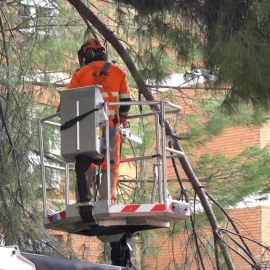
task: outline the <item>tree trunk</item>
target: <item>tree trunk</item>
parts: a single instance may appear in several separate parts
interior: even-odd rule
[[[140,93],[144,96],[147,101],[151,101],[155,100],[151,92],[147,87],[140,73],[133,60],[127,52],[125,48],[121,43],[117,37],[81,0],[68,0],[68,2],[74,6],[74,7],[82,17],[90,22],[104,37],[114,48],[118,53],[123,60],[127,67],[131,73],[138,87]],[[215,216],[209,203],[206,195],[203,188],[197,178],[186,157],[184,156],[179,159],[180,162],[187,176],[199,198],[206,214],[212,229],[215,238],[217,235],[217,240],[218,242],[228,269],[233,270],[235,269],[234,265],[225,244],[222,242],[217,221]],[[172,128],[165,118],[166,134],[171,141],[174,149],[182,151],[179,141],[175,138]]]

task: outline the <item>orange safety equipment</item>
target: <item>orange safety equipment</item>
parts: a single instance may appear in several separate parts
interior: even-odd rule
[[[107,57],[105,48],[98,39],[94,38],[93,38],[84,42],[84,44],[83,44],[78,52],[78,57],[79,63],[81,67],[94,61],[103,61],[101,60],[107,61]]]
[[[111,204],[113,204],[116,197],[117,184],[119,176],[120,154],[121,135],[119,130],[118,129],[115,135],[110,141],[110,170],[111,192]],[[101,165],[101,166],[103,173],[101,179],[101,183],[99,188],[100,200],[104,200],[108,199],[107,188],[107,172],[106,154],[105,157],[104,161]]]
[[[90,48],[96,50],[100,50],[98,49],[105,51],[105,48],[98,39],[92,38],[94,39],[90,39],[86,41],[85,42],[82,46],[82,56],[85,57],[86,51]]]
[[[130,91],[128,87],[126,76],[125,72],[115,65],[111,65],[108,69],[103,75],[99,75],[99,74],[106,63],[105,61],[95,61],[80,69],[74,73],[71,81],[67,87],[68,89],[75,88],[92,85],[102,85],[101,93],[105,102],[130,101],[131,99]],[[109,115],[112,120],[118,112],[118,109],[115,108],[115,106],[109,106]],[[119,113],[123,116],[128,114],[130,106],[120,106]],[[60,110],[60,106],[58,110]]]
[[[105,73],[102,74],[102,70],[107,63],[106,61],[95,61],[88,64],[75,72],[67,88],[70,89],[93,85],[102,85],[101,93],[105,102],[131,101],[131,96],[127,81],[125,71],[114,65],[110,65]],[[112,139],[110,137],[110,173],[111,179],[112,197],[108,199],[107,188],[107,179],[106,175],[107,171],[106,156],[104,161],[101,165],[103,172],[101,184],[99,191],[101,200],[111,199],[112,205],[116,195],[116,188],[119,175],[120,155],[120,151],[121,137],[118,129]],[[127,116],[130,108],[130,106],[123,105],[118,108],[117,106],[109,106],[109,121],[110,131],[115,128],[119,121],[119,114],[123,117]],[[57,110],[60,111],[60,103]]]

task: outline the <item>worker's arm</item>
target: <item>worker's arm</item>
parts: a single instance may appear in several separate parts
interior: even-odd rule
[[[120,86],[119,94],[119,98],[120,102],[129,101],[131,101],[131,96],[126,77],[126,75],[124,72]],[[120,122],[124,123],[128,121],[125,118],[128,114],[130,110],[131,105],[121,105],[119,109]]]
[[[73,75],[71,80],[69,84],[67,85],[67,89],[77,88],[80,87],[80,81],[77,70]],[[61,111],[60,110],[60,101],[57,108],[57,112]]]

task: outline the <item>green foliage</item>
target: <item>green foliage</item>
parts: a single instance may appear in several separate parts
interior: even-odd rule
[[[38,118],[55,112],[55,107],[49,106],[42,111],[42,105],[37,106],[34,102],[44,103],[52,101],[46,96],[51,92],[51,99],[57,90],[50,84],[60,79],[52,76],[57,72],[63,72],[70,73],[70,67],[75,64],[66,62],[72,61],[70,50],[76,53],[71,40],[62,40],[67,27],[60,27],[61,23],[75,18],[71,8],[69,15],[62,13],[61,6],[56,6],[59,10],[59,17],[53,18],[62,21],[55,21],[55,26],[51,25],[53,22],[44,17],[30,18],[35,24],[28,23],[16,13],[24,6],[15,1],[11,3],[4,3],[1,8],[1,49],[2,57],[0,61],[1,70],[0,78],[0,176],[1,189],[0,194],[0,203],[1,209],[0,220],[1,234],[6,245],[18,245],[21,250],[31,252],[75,258],[75,254],[68,245],[64,246],[59,239],[44,229],[43,224],[42,194],[41,190],[39,162],[37,156],[39,149],[37,122]],[[45,150],[53,149],[55,142],[47,141]],[[75,41],[81,27],[77,27],[74,31]],[[53,132],[49,128],[45,137]],[[64,9],[68,8],[64,5]]]
[[[256,107],[261,106],[268,109],[269,96],[268,92],[269,78],[268,74],[269,66],[269,57],[270,49],[265,43],[256,40],[249,31],[244,30],[235,36],[233,41],[217,41],[213,47],[207,48],[209,55],[209,61],[207,63],[210,67],[219,66],[217,86],[228,83],[232,86],[223,103],[227,109],[232,109],[236,106],[244,102],[248,104],[252,104]]]
[[[116,1],[116,14],[122,31],[118,31],[121,36],[123,32],[127,35],[125,43],[126,44],[130,43],[128,51],[137,63],[142,75],[145,80],[157,83],[162,82],[167,75],[173,72],[178,72],[181,70],[193,61],[198,61],[197,54],[200,44],[200,38],[196,29],[191,31],[186,26],[185,22],[174,12],[165,14],[152,12],[151,14],[142,14],[139,10],[136,15],[136,12],[130,11],[130,7],[126,5],[128,1]],[[143,11],[148,12],[142,8],[148,5],[150,1],[146,1],[139,4]],[[174,4],[169,5],[174,1],[168,1],[165,5],[171,6],[173,10]],[[131,1],[135,6],[136,9],[137,7],[136,1]],[[186,17],[181,12],[181,16]],[[159,1],[158,6],[160,5],[161,1]]]
[[[205,48],[205,60],[206,66],[212,69],[218,76],[217,85],[222,85],[227,82],[232,86],[223,104],[227,109],[231,110],[242,102],[253,105],[257,107],[269,108],[269,90],[268,92],[269,78],[268,74],[269,66],[269,12],[267,13],[270,7],[269,1],[248,1],[244,2],[232,1],[225,1],[215,2],[214,8],[218,13],[211,17],[211,21],[208,26],[209,36],[207,44]],[[212,6],[213,2],[208,4]]]
[[[136,10],[136,21],[143,22],[141,25],[147,21],[151,24],[152,28],[147,27],[146,35],[148,31],[150,36],[154,37],[162,44],[171,45],[179,59],[184,60],[189,63],[196,64],[194,56],[201,50],[203,52],[200,64],[200,68],[202,63],[209,73],[216,76],[214,87],[227,87],[227,94],[223,102],[224,109],[231,113],[242,103],[251,104],[256,108],[261,107],[269,109],[269,102],[270,98],[268,89],[269,81],[268,73],[270,60],[269,33],[270,33],[269,18],[270,2],[267,0],[259,1],[255,0],[241,1],[237,1],[227,0],[223,1],[209,0],[202,2],[198,0],[190,1],[172,1],[168,0],[148,1],[118,0],[115,2],[132,7]]]
[[[140,15],[147,15],[152,14],[156,12],[161,12],[164,10],[169,11],[174,10],[174,8],[178,5],[172,0],[144,0],[140,1],[132,0],[117,0],[117,2],[123,3],[123,4],[132,6],[134,8],[138,11]]]
[[[251,146],[240,153],[233,158],[229,158],[221,155],[214,155],[206,154],[199,158],[194,167],[198,177],[206,177],[207,179],[206,185],[207,189],[223,207],[233,206],[242,201],[251,194],[258,194],[263,198],[269,191],[269,179],[270,169],[264,164],[268,164],[270,156],[269,146],[262,149],[258,146]]]

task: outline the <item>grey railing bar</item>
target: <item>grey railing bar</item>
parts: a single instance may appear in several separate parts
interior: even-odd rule
[[[110,148],[109,131],[109,117],[108,117],[109,111],[108,103],[104,103],[104,107],[105,113],[108,118],[108,119],[106,121],[107,123],[105,129],[106,136],[105,134],[106,142],[106,153],[107,179],[107,200],[108,200],[107,205],[107,209],[108,213],[110,211],[111,199],[112,194],[111,191],[111,187],[110,180],[111,182],[110,172],[111,168],[110,167]]]
[[[175,154],[182,156],[182,157],[185,156],[185,153],[181,151],[176,150],[168,147],[166,147],[166,151],[168,151]]]
[[[157,182],[158,178],[157,180],[159,165],[157,164],[153,164],[153,177],[154,181],[153,188],[152,192],[151,197],[150,203],[152,204],[155,203],[155,199],[157,187]]]
[[[179,110],[180,112],[182,109],[182,107],[172,103],[165,101],[165,105],[166,104],[170,106]]]
[[[76,141],[77,151],[81,150],[80,149],[80,121],[77,121],[76,126]],[[76,102],[76,115],[78,118],[79,114],[80,106],[78,99]]]
[[[67,169],[64,167],[57,166],[48,164],[44,164],[45,167],[48,168],[59,170],[64,171]]]
[[[45,121],[44,124],[52,126],[61,127],[61,124],[56,122],[49,121]]]
[[[128,116],[122,117],[125,119],[133,119],[146,117],[151,116],[153,116],[159,113],[159,111],[154,111],[152,112],[139,114]],[[165,113],[168,114],[174,114],[179,113],[179,110],[177,109],[175,110],[166,110]]]
[[[121,158],[120,163],[132,162],[136,162],[137,161],[151,159],[155,158],[155,156],[153,157],[152,155],[149,155],[145,156],[141,156],[132,158],[122,159]],[[166,156],[166,159],[169,159],[181,157],[183,156],[182,152],[181,154],[169,155]]]
[[[160,134],[160,126],[159,124],[160,120],[160,116],[158,113],[155,117],[156,136],[156,148],[157,156],[156,160],[157,164],[157,181],[159,192],[159,203],[162,203],[162,186],[161,169],[162,166],[161,161],[161,157]]]
[[[149,116],[151,116],[155,115],[159,113],[157,110],[156,112],[152,112],[139,114],[130,116],[123,117],[126,119],[130,119],[141,118]]]
[[[51,115],[47,117],[41,119],[40,122],[42,123],[48,120],[60,115],[60,112],[58,112],[56,113]]]
[[[167,172],[166,153],[166,139],[165,120],[165,102],[163,101],[161,101],[161,119],[160,123],[161,129],[161,140],[162,146],[161,144],[162,152],[162,163],[163,189],[163,203],[167,203],[168,194],[167,183]]]
[[[124,101],[120,102],[104,102],[108,104],[108,106],[117,106],[124,105],[122,106],[129,105],[156,105],[160,104],[160,101]]]
[[[66,206],[69,205],[69,188],[70,184],[69,171],[69,164],[70,163],[66,162],[65,171],[66,184],[65,189],[65,196]]]
[[[43,193],[43,212],[45,219],[47,216],[47,202],[46,185],[45,173],[44,160],[44,156],[43,139],[43,128],[42,123],[43,122],[39,121],[39,139],[40,157],[40,161],[41,177]]]

